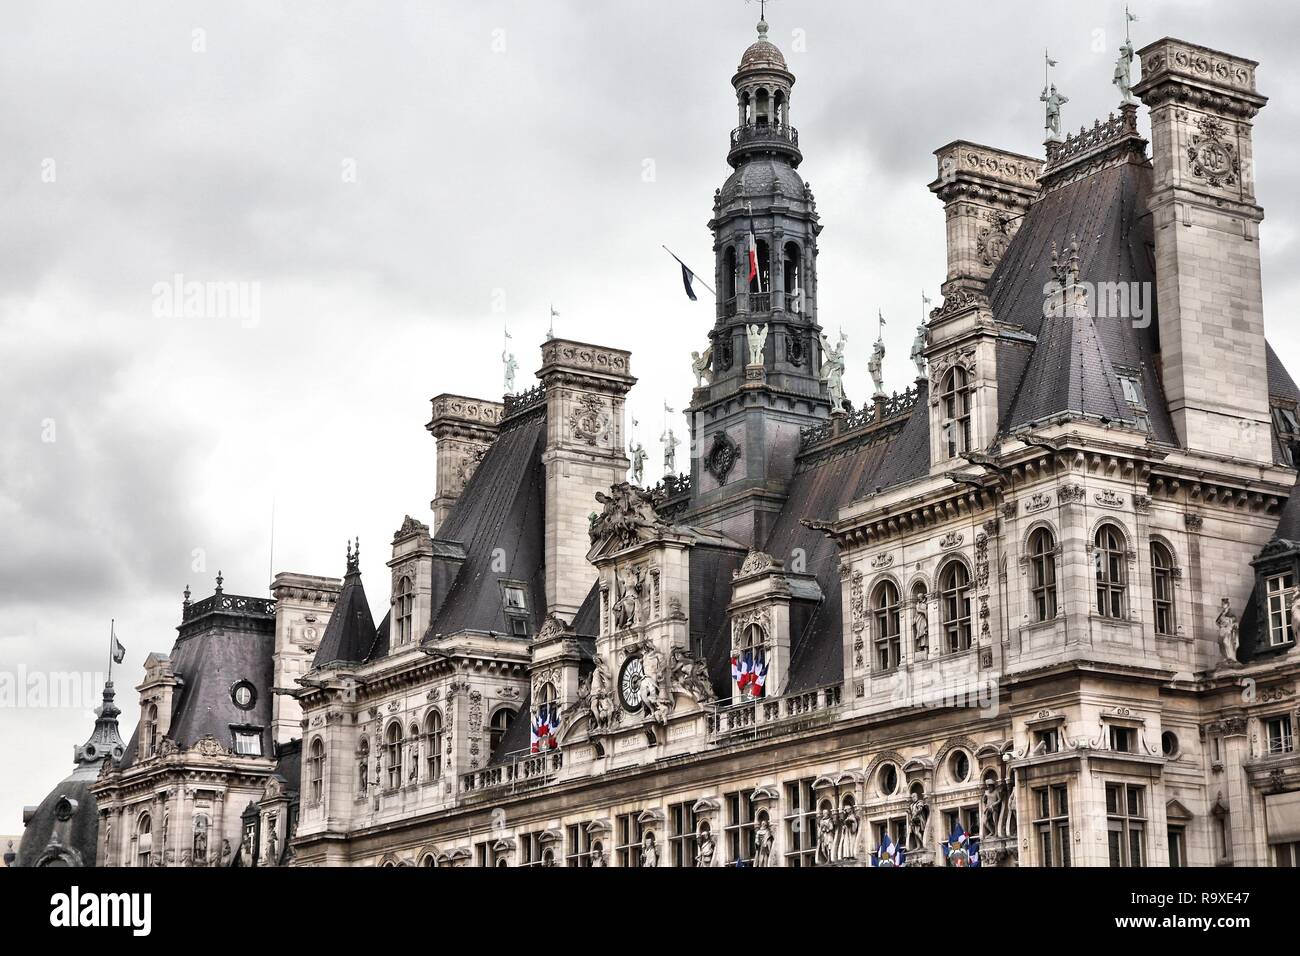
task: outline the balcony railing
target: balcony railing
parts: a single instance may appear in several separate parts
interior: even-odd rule
[[[724,300],[724,316],[729,318],[741,313],[758,313],[776,311],[783,311],[793,314],[798,314],[802,307],[799,293],[780,292],[774,293],[768,291],[763,293],[742,292]]]
[[[520,751],[507,755],[507,762],[461,775],[460,780],[461,793],[473,793],[498,787],[509,786],[516,791],[542,786],[550,782],[563,766],[563,750],[557,750],[534,755],[528,751]]]
[[[799,137],[797,129],[789,125],[783,124],[749,124],[733,129],[731,135],[731,147],[736,147],[753,143],[771,142],[776,143],[787,143],[797,148],[799,144]]]
[[[834,710],[841,703],[841,685],[836,684],[778,698],[758,699],[717,707],[707,718],[707,729],[710,743],[719,744],[777,734],[813,722],[829,720]]]

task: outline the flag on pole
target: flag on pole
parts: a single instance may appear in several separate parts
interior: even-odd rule
[[[664,406],[664,410],[666,414],[675,414],[676,410],[671,407],[665,402]]]
[[[755,237],[752,230],[752,223],[751,221],[748,237],[748,252],[749,268],[747,282],[753,282],[758,275],[759,261],[757,246]]]
[[[1047,66],[1054,67],[1058,65],[1057,61],[1051,58],[1045,49],[1045,58]]]
[[[979,861],[978,839],[970,839],[959,821],[952,834],[946,843],[941,844],[941,848],[948,865],[956,867],[979,867]]]
[[[113,662],[119,664],[123,663],[126,651],[124,646],[117,638],[115,634],[115,622],[111,627],[112,654]]]
[[[531,740],[530,753],[537,754],[544,751],[557,749],[559,725],[558,705],[545,703],[540,706],[531,726]]]
[[[893,841],[889,834],[885,833],[877,851],[871,855],[871,865],[875,867],[901,867],[905,865],[905,849]]]
[[[697,301],[697,296],[693,289],[694,274],[684,263],[680,263],[681,267],[683,284],[688,298],[692,301]]]

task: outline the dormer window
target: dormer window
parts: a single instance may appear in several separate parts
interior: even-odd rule
[[[263,755],[262,737],[263,737],[261,728],[232,728],[234,754],[241,756],[255,756],[259,757]]]
[[[943,419],[942,432],[947,458],[954,458],[970,450],[972,446],[971,415],[971,392],[968,372],[959,366],[951,369],[943,379],[943,387],[940,397],[940,406]]]
[[[1135,420],[1141,429],[1150,431],[1150,423],[1143,388],[1139,374],[1135,372],[1120,373],[1118,378],[1125,400],[1129,405]]]
[[[1266,579],[1269,646],[1276,647],[1291,643],[1294,637],[1290,616],[1290,608],[1295,595],[1295,577],[1291,572],[1272,576]]]
[[[398,583],[395,603],[396,617],[396,643],[399,647],[409,643],[412,637],[414,602],[414,593],[413,582],[409,576],[403,576]]]
[[[158,709],[156,705],[150,705],[145,712],[145,716],[141,732],[141,738],[145,757],[151,757],[157,752],[158,714]]]
[[[1274,430],[1286,464],[1295,467],[1294,445],[1300,440],[1300,421],[1295,408],[1282,405],[1273,405],[1271,411]]]
[[[503,606],[510,634],[519,637],[528,637],[530,632],[530,621],[531,617],[527,589],[521,582],[502,582],[502,589]]]

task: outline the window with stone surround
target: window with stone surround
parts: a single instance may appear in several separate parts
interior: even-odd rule
[[[565,864],[569,867],[589,867],[591,862],[591,855],[592,843],[588,828],[590,821],[586,821],[576,824],[571,824],[566,827],[566,847]]]
[[[739,861],[750,863],[754,857],[754,835],[756,820],[752,799],[754,791],[750,789],[726,794],[724,800],[726,815],[725,832],[728,864],[734,864]]]
[[[488,742],[490,755],[495,755],[501,743],[515,716],[515,712],[510,707],[501,707],[491,715],[489,722]]]
[[[1067,784],[1061,783],[1033,789],[1032,796],[1034,815],[1034,826],[1038,855],[1038,865],[1045,867],[1071,867],[1071,849],[1068,788]]]
[[[947,458],[954,458],[972,449],[971,391],[969,373],[960,366],[955,366],[944,376],[940,400],[941,422],[943,440]]]
[[[158,708],[154,703],[147,707],[141,730],[141,748],[145,757],[151,757],[157,752],[158,719]]]
[[[426,746],[427,780],[436,780],[441,777],[444,742],[443,720],[440,712],[436,709],[431,709],[425,718],[424,731]]]
[[[412,637],[414,598],[414,590],[412,581],[409,576],[402,576],[397,585],[395,603],[396,613],[395,617],[396,625],[395,646],[404,646],[411,641]]]
[[[135,849],[134,862],[137,867],[149,867],[152,863],[152,823],[150,814],[144,812],[137,821],[136,830],[134,837]]]
[[[617,815],[615,822],[616,858],[620,867],[639,867],[641,863],[642,842],[644,834],[642,825],[639,821],[640,811]]]
[[[1176,635],[1176,627],[1174,609],[1174,562],[1172,553],[1168,547],[1160,542],[1151,542],[1152,588],[1153,614],[1155,633],[1167,636]]]
[[[1029,538],[1029,552],[1031,576],[1031,603],[1035,621],[1041,622],[1053,619],[1057,616],[1056,540],[1049,528],[1039,528]]]
[[[941,836],[945,841],[955,832],[959,823],[969,837],[979,837],[979,809],[977,805],[972,805],[943,811],[944,830]]]
[[[1169,858],[1169,867],[1174,868],[1187,867],[1185,826],[1168,826],[1167,831]]]
[[[884,835],[888,834],[892,843],[900,847],[904,847],[906,842],[906,834],[907,820],[906,815],[871,821],[872,844],[868,849],[868,853],[877,853],[884,839]]]
[[[1284,645],[1293,641],[1294,637],[1290,615],[1290,607],[1295,595],[1295,576],[1289,572],[1268,577],[1266,583],[1269,645],[1274,647]]]
[[[1280,755],[1294,752],[1293,724],[1290,715],[1282,715],[1265,720],[1268,755]]]
[[[892,581],[884,580],[877,585],[873,593],[872,602],[874,628],[875,668],[878,672],[892,670],[899,666],[901,653],[901,635],[900,622],[901,600],[898,588]]]
[[[694,800],[671,805],[668,812],[669,830],[669,859],[673,867],[694,867],[698,851],[697,830],[698,823],[693,808]]]
[[[1137,785],[1112,783],[1106,785],[1106,803],[1109,863],[1113,867],[1143,867],[1146,861],[1145,846],[1146,823],[1145,788]]]
[[[814,865],[816,852],[817,812],[813,783],[816,778],[811,777],[785,784],[785,845],[784,849],[785,865],[793,867],[810,867]]]
[[[325,749],[321,738],[315,737],[311,744],[309,758],[309,798],[312,806],[317,807],[322,804],[324,793],[324,779]]]
[[[1107,523],[1099,527],[1094,536],[1094,563],[1096,582],[1096,606],[1099,616],[1112,619],[1123,619],[1125,615],[1127,562],[1125,538],[1121,530],[1113,524]]]
[[[970,575],[964,563],[953,559],[942,570],[939,575],[942,621],[946,652],[951,653],[967,650],[971,645],[971,614]]]
[[[1300,867],[1300,842],[1272,844],[1274,855],[1274,866],[1279,867],[1291,868]]]
[[[387,769],[387,789],[394,790],[400,788],[402,781],[403,745],[403,736],[401,724],[395,721],[387,727],[385,742],[385,754]]]

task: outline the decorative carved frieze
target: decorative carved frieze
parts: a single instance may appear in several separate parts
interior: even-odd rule
[[[1062,504],[1072,504],[1081,502],[1085,496],[1086,492],[1085,488],[1081,485],[1077,484],[1067,484],[1062,486],[1058,490],[1058,498]]]
[[[1094,499],[1097,504],[1103,507],[1112,508],[1123,508],[1125,504],[1125,497],[1109,489],[1094,494]]]
[[[569,425],[573,438],[594,447],[606,441],[608,437],[610,419],[606,411],[606,404],[599,396],[592,394],[584,394],[578,400],[569,417]]]
[[[1053,500],[1053,496],[1047,492],[1040,492],[1032,495],[1025,501],[1024,510],[1026,514],[1033,514],[1051,507]]]
[[[726,480],[741,456],[741,450],[738,444],[722,430],[714,434],[712,446],[705,457],[704,464],[707,471],[720,484],[725,484]]]
[[[943,535],[939,540],[939,546],[941,549],[948,550],[959,547],[964,543],[964,535],[955,531],[951,531]]]

